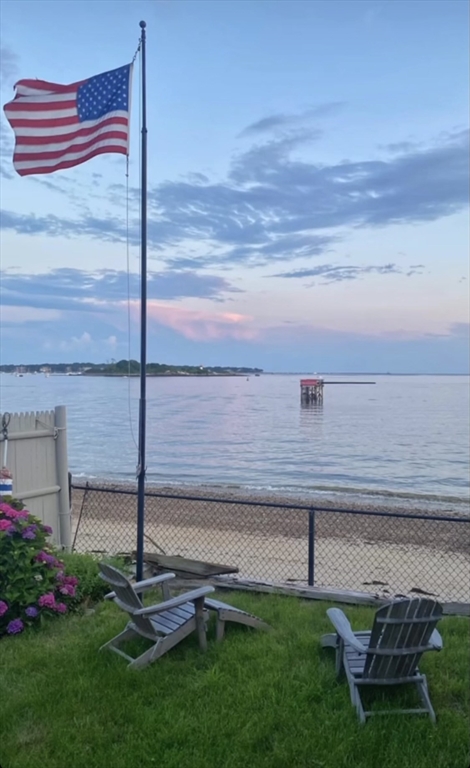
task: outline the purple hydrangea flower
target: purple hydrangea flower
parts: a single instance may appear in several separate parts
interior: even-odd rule
[[[67,606],[63,603],[58,603],[54,606],[54,610],[55,610],[58,612],[63,614],[64,613],[67,611]]]
[[[39,612],[37,608],[34,606],[30,606],[26,608],[25,613],[29,618],[35,618],[37,617]]]
[[[53,533],[53,529],[49,526],[45,525],[42,526],[42,530],[46,535],[50,535]]]
[[[32,540],[36,538],[37,525],[30,525],[25,528],[22,532],[22,538],[25,539]]]
[[[7,630],[6,630],[8,634],[17,634],[23,631],[24,627],[24,625],[21,619],[15,619],[10,622],[7,626]]]
[[[0,617],[4,615],[8,610],[8,604],[4,601],[0,600]]]
[[[49,568],[58,567],[60,562],[55,558],[55,556],[48,553],[44,551],[40,551],[35,558],[37,562],[42,562],[46,564]]]

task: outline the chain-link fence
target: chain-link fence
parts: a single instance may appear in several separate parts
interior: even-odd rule
[[[171,490],[147,490],[145,505],[145,552],[173,555],[227,565],[237,569],[240,577],[268,581],[292,582],[339,589],[365,591],[382,595],[426,593],[447,601],[470,602],[470,518],[415,513],[341,509],[239,498],[234,495],[202,497]],[[74,549],[81,552],[134,553],[136,546],[136,526],[137,508],[135,487],[96,485],[72,485]]]

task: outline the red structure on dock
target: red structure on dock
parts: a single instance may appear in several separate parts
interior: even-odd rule
[[[301,391],[301,401],[307,403],[316,403],[323,402],[323,394],[324,380],[318,376],[317,378],[303,379],[300,381]]]

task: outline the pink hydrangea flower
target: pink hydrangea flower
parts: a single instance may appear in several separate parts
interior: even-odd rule
[[[63,571],[59,571],[56,576],[56,580],[61,584],[66,585],[77,586],[79,581],[77,577],[65,575]]]
[[[5,531],[9,529],[12,525],[10,520],[8,519],[0,519],[0,531]]]
[[[47,593],[41,596],[38,601],[38,606],[46,608],[55,609],[56,607],[55,597],[53,593]]]
[[[16,510],[7,504],[4,503],[0,505],[0,510],[5,516],[11,519],[15,519],[26,518],[29,516],[29,512],[26,510]]]
[[[62,614],[66,612],[67,610],[67,606],[63,603],[56,603],[53,609]]]
[[[60,593],[67,596],[74,597],[76,591],[74,586],[70,584],[64,584],[59,590]]]
[[[4,615],[8,610],[8,604],[4,601],[0,600],[0,617]]]

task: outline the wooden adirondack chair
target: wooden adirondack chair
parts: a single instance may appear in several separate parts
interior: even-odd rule
[[[224,636],[226,622],[236,623],[266,631],[272,630],[271,626],[256,616],[224,602],[206,596],[215,590],[211,587],[208,591],[204,599],[205,618],[207,621],[207,610],[215,612],[217,617],[216,626],[216,640],[221,641]],[[174,573],[167,573],[133,585],[126,576],[113,567],[113,571],[119,575],[121,584],[125,582],[127,588],[137,591],[142,592],[142,584],[149,584],[148,588],[158,585],[162,585],[162,592],[164,600],[169,600],[171,596],[169,588],[169,582],[176,577]],[[105,599],[112,599],[116,600],[117,594],[115,590],[105,596]],[[100,567],[102,578],[105,578],[103,569],[112,567],[101,562]],[[187,600],[189,595],[183,595]]]
[[[170,598],[167,583],[175,574],[165,574],[133,584],[118,570],[107,563],[100,563],[100,576],[114,589],[110,596],[118,606],[129,614],[131,619],[123,631],[99,649],[109,648],[130,661],[128,668],[141,668],[156,660],[194,631],[197,631],[201,650],[207,650],[206,627],[208,615],[204,608],[204,598],[215,590],[209,586],[199,588],[174,598]],[[136,658],[131,657],[119,648],[120,644],[137,636],[143,637],[154,643],[149,649]],[[161,585],[164,601],[149,607],[144,607],[138,595],[157,585]]]
[[[336,669],[338,677],[344,669],[349,684],[352,703],[356,708],[361,723],[365,722],[367,717],[374,714],[388,714],[392,712],[411,713],[427,713],[433,722],[437,719],[429,697],[426,676],[419,671],[418,664],[424,652],[430,650],[441,650],[443,646],[441,637],[436,626],[442,615],[442,606],[432,599],[414,598],[390,602],[381,607],[376,613],[372,631],[353,632],[345,614],[338,608],[330,608],[327,613],[337,633],[322,636],[321,643],[323,647],[334,647],[336,651]],[[424,708],[379,711],[365,711],[360,697],[360,686],[372,686],[402,685],[410,682],[416,685]]]

